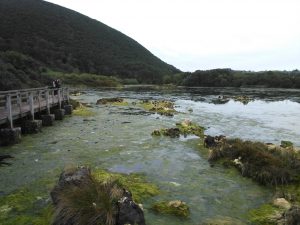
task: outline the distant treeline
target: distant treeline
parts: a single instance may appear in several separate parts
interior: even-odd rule
[[[300,88],[300,70],[286,71],[263,71],[259,72],[241,71],[237,71],[229,69],[214,69],[212,70],[198,70],[192,73],[186,73],[178,74],[174,76],[166,76],[164,80],[166,84],[167,83],[172,83],[178,85],[196,87],[245,87],[249,86],[280,88]]]

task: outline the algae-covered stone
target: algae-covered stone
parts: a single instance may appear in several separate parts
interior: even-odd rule
[[[204,137],[204,128],[194,123],[193,123],[189,120],[184,120],[183,122],[179,123],[177,123],[175,128],[165,128],[158,130],[159,129],[154,130],[151,134],[153,136],[168,136],[173,138],[180,137],[180,135],[184,135],[185,137],[188,135],[195,135],[202,138],[203,137]]]
[[[170,101],[163,100],[159,101],[155,101],[145,100],[138,103],[137,106],[141,107],[145,110],[152,112],[157,113],[161,115],[168,116],[172,116],[177,112],[174,107],[174,103]]]
[[[290,141],[283,141],[285,140],[281,141],[281,143],[280,147],[285,148],[293,148],[293,143]]]
[[[183,122],[179,123],[176,124],[176,127],[181,131],[179,132],[185,136],[191,134],[195,135],[202,138],[204,137],[204,132],[205,128],[196,124],[189,120],[184,120]]]
[[[253,99],[248,96],[235,96],[233,97],[234,101],[238,101],[244,104],[245,105],[249,103],[251,101],[253,101]]]
[[[122,103],[125,101],[123,100],[125,99],[116,97],[114,98],[102,98],[97,100],[96,104],[99,105],[103,105],[117,103]]]
[[[155,212],[165,214],[175,215],[176,216],[186,218],[188,217],[190,213],[188,205],[184,202],[180,200],[176,200],[172,201],[163,201],[153,204],[152,208]]]

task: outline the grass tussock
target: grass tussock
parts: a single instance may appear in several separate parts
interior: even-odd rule
[[[249,177],[258,182],[265,185],[275,185],[286,184],[300,181],[300,161],[299,154],[292,149],[288,149],[276,148],[270,149],[264,144],[259,142],[243,141],[239,139],[230,139],[225,142],[210,149],[209,160],[211,161],[215,161],[222,158],[229,160],[239,169],[243,176]]]
[[[101,182],[91,177],[90,177],[89,181],[83,183],[79,186],[73,185],[69,187],[62,190],[58,197],[59,204],[56,210],[56,215],[60,215],[58,219],[61,224],[67,224],[80,225],[84,224],[95,225],[103,224],[110,225],[114,225],[117,212],[117,201],[121,198],[123,194],[123,190],[119,184],[116,180],[108,180],[105,182]]]

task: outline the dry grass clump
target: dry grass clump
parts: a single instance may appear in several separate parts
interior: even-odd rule
[[[218,145],[210,149],[209,161],[214,161],[222,158],[230,160],[241,172],[243,176],[250,177],[261,184],[270,185],[286,184],[300,181],[300,163],[299,154],[291,149],[286,149],[278,148],[270,149],[264,144],[259,142],[243,141],[239,139],[230,139],[221,145]]]

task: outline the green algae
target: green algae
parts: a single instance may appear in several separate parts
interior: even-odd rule
[[[120,184],[120,185],[131,192],[133,197],[133,200],[138,203],[142,203],[143,201],[160,193],[159,188],[154,184],[150,183],[145,180],[145,177],[139,174],[130,174],[128,175],[116,173],[111,173],[104,170],[99,170],[99,169],[92,172],[92,176],[97,180],[102,181],[112,180],[117,180]]]
[[[249,213],[249,217],[250,221],[254,224],[261,225],[273,225],[277,224],[277,219],[280,217],[284,210],[277,207],[271,204],[263,204],[263,205],[256,209],[250,210]]]
[[[49,196],[47,194],[34,191],[30,190],[30,188],[22,188],[6,196],[0,198],[0,225],[25,225],[29,224],[38,225],[44,225],[51,224],[52,216],[53,212],[53,208],[48,201]]]
[[[187,218],[190,214],[189,208],[186,203],[178,200],[174,201],[169,201],[171,202],[166,201],[162,201],[154,203],[151,208],[156,212],[158,213],[165,214],[173,215],[184,218]]]
[[[82,105],[81,106],[75,109],[72,114],[75,116],[90,117],[95,115],[97,114],[86,107]]]
[[[52,225],[52,218],[54,211],[54,209],[51,203],[50,196],[49,194],[55,183],[54,177],[58,177],[58,170],[52,170],[48,175],[54,178],[44,178],[38,179],[33,182],[6,195],[0,197],[0,224],[3,225]]]

